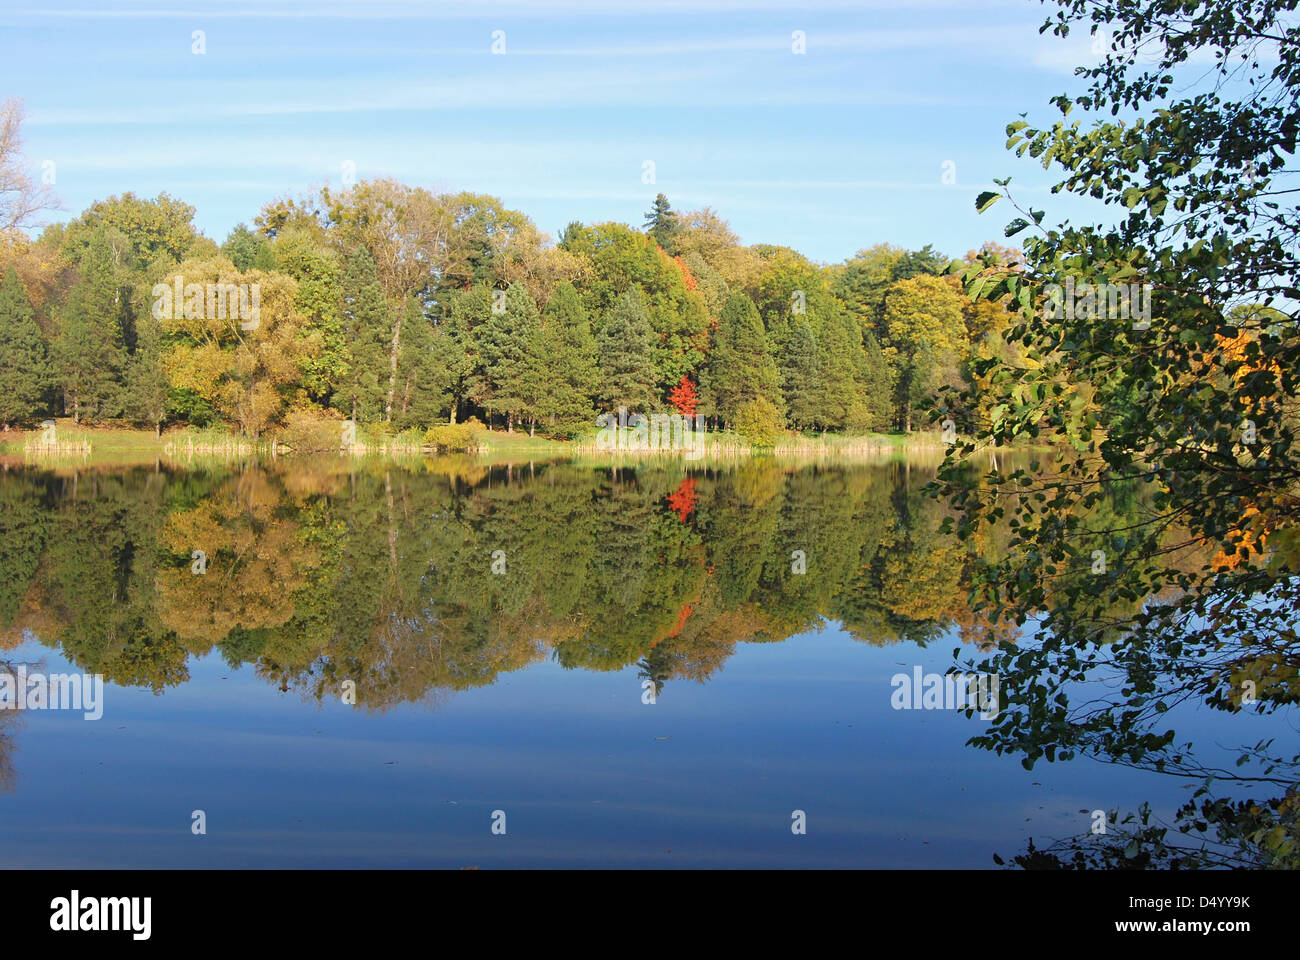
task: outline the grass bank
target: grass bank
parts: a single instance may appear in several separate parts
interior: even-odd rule
[[[78,425],[66,418],[55,420],[52,432],[48,427],[0,432],[0,454],[30,462],[152,463],[158,461],[182,465],[199,462],[271,458],[293,454],[269,437],[254,441],[229,428],[172,428],[157,436],[154,431],[120,424]],[[730,460],[758,455],[803,459],[873,459],[918,454],[942,458],[944,448],[938,432],[849,436],[830,434],[787,434],[771,447],[756,447],[734,433],[716,432],[702,434],[690,460]],[[570,441],[488,429],[478,436],[477,460],[489,463],[558,459],[623,462],[659,458],[681,459],[683,450],[624,449],[610,450],[598,445],[594,435]],[[386,442],[364,445],[365,428],[359,429],[362,441],[354,450],[354,457],[420,455],[420,448],[407,449],[406,438],[390,438],[402,450],[389,450]]]

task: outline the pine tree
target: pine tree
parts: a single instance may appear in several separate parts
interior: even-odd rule
[[[84,414],[92,418],[114,415],[120,407],[121,380],[127,362],[120,321],[121,292],[115,276],[113,252],[102,232],[93,237],[81,263],[81,278],[73,287],[59,313],[59,330],[54,343],[55,368],[74,421],[78,423]]]
[[[231,231],[221,248],[222,252],[226,254],[241,273],[255,269],[269,271],[275,268],[274,258],[265,237],[249,230],[245,224],[240,223]]]
[[[448,295],[448,303],[433,330],[432,350],[446,379],[450,421],[453,425],[459,421],[462,406],[481,401],[481,392],[489,388],[482,376],[477,331],[490,315],[491,290],[484,286],[477,286],[469,290],[454,292]]]
[[[514,284],[505,292],[505,310],[499,313],[492,312],[476,333],[481,352],[482,404],[490,412],[505,415],[508,432],[513,432],[515,420],[534,408],[545,386],[537,362],[539,315],[532,297],[521,284]]]
[[[442,410],[449,405],[448,385],[449,377],[447,368],[435,347],[435,330],[415,298],[408,298],[403,328],[406,333],[403,340],[399,369],[400,399],[399,412],[394,413],[394,423],[398,429],[432,426],[440,420]]]
[[[383,413],[389,370],[389,337],[391,326],[388,306],[378,279],[374,261],[364,247],[359,247],[347,258],[342,284],[341,329],[348,352],[348,370],[335,397],[336,407],[355,422],[374,422]]]
[[[860,388],[860,402],[863,413],[861,428],[873,432],[890,432],[894,427],[894,376],[884,352],[875,336],[869,332],[865,337],[859,376]]]
[[[549,388],[540,405],[540,411],[561,433],[572,433],[579,425],[592,421],[593,401],[599,376],[596,361],[596,345],[580,295],[570,283],[564,281],[554,289],[543,313],[540,356],[551,372]]]
[[[814,318],[816,322],[817,360],[818,376],[814,393],[815,421],[823,431],[843,429],[857,398],[857,361],[861,348],[861,337],[857,324],[841,311],[822,311]]]
[[[597,361],[601,377],[596,396],[608,410],[616,411],[620,407],[626,407],[631,412],[649,414],[657,405],[659,399],[656,387],[657,375],[651,356],[651,327],[641,287],[633,284],[616,302],[601,331]]]
[[[163,365],[163,331],[158,321],[147,314],[136,322],[137,340],[135,352],[131,355],[127,371],[124,410],[132,419],[152,425],[158,434],[167,414],[170,386]]]
[[[769,352],[763,325],[753,301],[742,292],[731,295],[724,307],[717,334],[717,342],[708,366],[708,386],[719,416],[728,424],[733,423],[737,413],[746,402],[762,397],[774,402],[780,402],[778,369]]]
[[[0,287],[0,420],[6,431],[11,423],[33,421],[41,413],[49,383],[49,368],[46,345],[34,318],[34,312],[16,272],[10,267]]]
[[[811,328],[805,319],[800,318],[786,347],[782,367],[782,389],[791,426],[801,430],[812,428],[817,424],[817,394],[819,387],[818,347]]]
[[[675,254],[675,237],[681,228],[680,221],[662,192],[656,196],[652,209],[646,215],[644,223],[649,235],[656,244],[670,254]]]

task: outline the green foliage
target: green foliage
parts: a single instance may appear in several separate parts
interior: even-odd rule
[[[645,301],[639,286],[633,286],[623,293],[608,316],[599,338],[597,360],[600,376],[597,397],[604,408],[613,411],[625,406],[630,412],[650,413],[659,405],[660,394],[656,386],[656,375],[650,354],[651,332]]]
[[[539,415],[545,418],[552,430],[563,435],[574,436],[594,421],[592,398],[597,393],[599,381],[596,345],[580,295],[571,284],[563,282],[554,289],[543,313],[538,355],[549,374],[542,378],[546,386],[538,408]]]
[[[262,234],[252,232],[242,222],[233,229],[221,247],[221,251],[231,260],[241,273],[252,269],[271,270],[275,265],[275,257],[270,245]]]
[[[1300,652],[1293,623],[1300,596],[1291,563],[1267,555],[1296,527],[1300,466],[1295,399],[1300,385],[1300,337],[1294,314],[1298,224],[1280,199],[1289,189],[1300,104],[1300,53],[1290,2],[1213,0],[1193,5],[1163,0],[1097,5],[1081,0],[1058,0],[1059,11],[1043,25],[1062,37],[1079,27],[1111,36],[1109,56],[1079,71],[1087,89],[1052,101],[1062,117],[1048,127],[1020,120],[1007,125],[1008,149],[1036,159],[1058,178],[1052,190],[1100,200],[1118,214],[1101,222],[1046,225],[1047,211],[1019,206],[1007,179],[976,199],[982,211],[1004,197],[1021,213],[1007,226],[1007,236],[1024,234],[1022,261],[1007,263],[985,255],[961,272],[969,296],[1004,303],[1013,315],[1003,337],[1009,348],[979,361],[991,413],[973,441],[953,449],[940,486],[960,510],[959,534],[971,538],[1004,516],[1015,519],[1008,559],[977,571],[989,614],[1034,618],[1042,643],[999,650],[976,668],[999,674],[1009,698],[978,746],[1023,754],[1023,765],[1086,754],[1228,787],[1233,778],[1176,738],[1167,713],[1186,700],[1233,714],[1246,711],[1245,681],[1258,689],[1252,712],[1288,709],[1300,701],[1292,665]],[[1293,772],[1300,757],[1281,745],[1245,743],[1249,788],[1291,789],[1289,796],[1180,811],[1184,831],[1216,823],[1257,862],[1295,865]],[[977,482],[956,463],[978,447],[1051,439],[1058,453],[1047,469],[1011,470]],[[1110,307],[1053,308],[1045,302],[1048,284],[1147,290],[1150,324]],[[1143,514],[1093,528],[1089,516],[1116,485],[1149,480],[1155,493]],[[1097,549],[1106,563],[1090,576],[1078,573]],[[1177,528],[1179,548],[1170,548],[1164,534]]]
[[[136,349],[128,361],[125,389],[122,396],[124,413],[135,421],[148,424],[159,430],[167,415],[170,389],[164,365],[165,359],[162,327],[151,315],[145,314],[138,319],[136,327],[137,335]]]
[[[727,423],[734,423],[741,409],[752,401],[764,399],[775,409],[774,397],[779,400],[779,376],[775,362],[769,352],[762,323],[754,303],[744,293],[735,293],[728,300],[723,310],[715,344],[702,385],[709,396],[718,415]]]
[[[274,244],[268,245],[273,269],[291,276],[297,283],[296,307],[304,319],[299,337],[311,346],[300,352],[298,360],[302,373],[302,388],[313,401],[321,405],[333,405],[347,416],[351,414],[351,394],[345,400],[335,394],[352,371],[347,333],[344,328],[342,276],[344,271],[337,254],[324,244],[318,233],[298,222],[279,229]],[[262,269],[260,255],[251,259],[253,268]],[[361,282],[362,277],[353,277],[354,284]],[[252,234],[259,242],[262,234]]]
[[[654,372],[654,392],[660,396],[681,380],[681,376],[697,369],[702,363],[707,342],[708,318],[700,291],[690,289],[679,266],[645,236],[625,225],[606,223],[593,226],[571,225],[565,232],[562,249],[591,261],[591,275],[578,285],[598,337],[602,335],[617,302],[631,287],[639,287],[651,331],[650,354]]]
[[[784,424],[780,411],[773,402],[763,395],[745,401],[740,406],[735,417],[735,432],[754,445],[761,447],[772,447],[784,432]]]
[[[676,253],[674,240],[681,228],[678,218],[664,194],[658,193],[651,209],[646,215],[644,225],[649,236],[655,244],[670,254]]]
[[[417,429],[440,418],[448,403],[449,374],[435,348],[435,330],[415,299],[410,297],[406,304],[403,331],[404,342],[400,356],[398,375],[399,390],[392,419],[397,430]]]
[[[344,371],[335,394],[335,405],[347,418],[359,423],[370,423],[378,420],[383,413],[389,383],[390,341],[392,325],[388,306],[379,283],[374,261],[364,247],[359,247],[348,257],[342,279],[339,329],[346,352]]]
[[[34,312],[16,272],[11,267],[0,284],[0,424],[28,423],[43,413],[49,381],[47,348],[35,321]]]
[[[81,261],[81,277],[58,310],[58,332],[53,345],[54,366],[64,395],[65,407],[77,421],[84,416],[91,419],[114,416],[120,409],[121,383],[127,360],[120,320],[124,305],[114,269],[114,256],[108,236],[101,230],[93,235]]]
[[[539,349],[540,318],[535,302],[522,285],[515,285],[504,292],[503,309],[489,311],[488,317],[478,328],[476,335],[480,353],[478,400],[488,411],[506,417],[508,431],[512,430],[515,421],[535,409],[545,389],[545,373]]]
[[[220,248],[194,231],[192,208],[167,196],[145,201],[130,193],[93,204],[77,221],[48,228],[36,252],[17,260],[21,281],[33,294],[40,337],[22,349],[47,350],[49,377],[38,396],[26,388],[42,378],[39,362],[10,364],[13,407],[101,420],[121,414],[140,424],[230,422],[249,434],[284,425],[290,410],[313,408],[404,431],[471,416],[571,438],[590,431],[597,409],[658,411],[683,377],[699,387],[697,411],[714,425],[733,421],[743,403],[764,396],[800,430],[888,429],[907,403],[933,409],[939,389],[963,381],[966,361],[961,353],[913,351],[926,369],[902,378],[892,342],[882,351],[873,336],[885,330],[883,291],[901,277],[928,276],[942,259],[933,250],[874,247],[838,268],[818,265],[785,246],[745,246],[712,209],[678,213],[661,194],[646,219],[647,234],[620,223],[568,224],[555,246],[527,217],[487,195],[433,191],[376,179],[342,192],[328,190],[268,202],[252,223],[233,228]],[[257,286],[273,305],[261,327],[214,316],[214,284]],[[159,289],[174,291],[177,280],[187,292],[169,311]],[[505,313],[493,311],[492,290],[508,290]]]
[[[144,269],[154,265],[164,266],[179,263],[191,254],[191,248],[198,237],[193,225],[194,208],[163,193],[153,200],[139,198],[132,192],[93,203],[78,219],[62,227],[50,228],[57,235],[61,235],[63,249],[74,263],[80,263],[89,252],[97,235],[102,236],[107,229],[126,240],[124,249],[115,250],[115,262],[125,267]],[[128,262],[120,263],[124,255]]]
[[[801,320],[795,325],[793,333],[786,347],[781,374],[783,395],[791,426],[799,430],[811,429],[818,421],[817,392],[821,374],[818,364],[817,343],[810,326],[806,320]]]
[[[480,439],[486,428],[475,417],[466,422],[440,425],[431,428],[424,434],[424,442],[435,447],[438,452],[472,452],[478,449]]]

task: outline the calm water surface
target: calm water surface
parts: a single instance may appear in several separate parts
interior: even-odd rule
[[[954,710],[896,710],[891,704],[893,675],[944,671],[990,634],[966,604],[970,560],[998,553],[997,535],[966,544],[936,532],[945,507],[921,493],[933,470],[901,463],[846,467],[783,465],[757,460],[726,470],[670,463],[614,468],[568,464],[493,466],[448,460],[407,466],[321,463],[199,470],[11,468],[0,476],[0,660],[35,671],[103,674],[103,718],[65,710],[0,711],[0,866],[375,867],[986,867],[1037,840],[1088,833],[1087,811],[1151,804],[1169,810],[1187,797],[1179,781],[1087,760],[1034,767],[964,745],[985,723]],[[1179,733],[1212,739],[1216,719],[1187,710]],[[793,811],[803,811],[807,834],[792,833]],[[193,812],[202,810],[207,834],[192,833]],[[494,811],[504,812],[506,834],[493,834]]]

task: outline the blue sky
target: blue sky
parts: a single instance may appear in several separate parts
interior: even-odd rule
[[[35,166],[52,160],[64,218],[113,193],[170,194],[196,206],[198,227],[218,241],[272,198],[343,180],[344,163],[354,164],[357,178],[392,176],[412,184],[497,195],[554,236],[569,220],[639,222],[657,191],[681,210],[712,205],[746,241],[791,245],[814,259],[834,263],[875,242],[934,246],[953,255],[1000,236],[1010,208],[976,216],[972,199],[996,177],[1012,175],[1025,200],[1048,205],[1049,221],[1067,213],[1063,200],[1048,197],[1049,173],[1004,151],[1004,126],[1023,111],[1045,123],[1056,119],[1050,96],[1080,87],[1072,66],[1095,61],[1087,35],[1063,40],[1036,32],[1049,9],[1035,0],[856,0],[641,2],[310,2],[121,2],[108,9],[79,0],[49,0],[44,10],[6,0],[0,4],[0,96],[21,96],[26,102],[25,153]],[[194,30],[204,30],[206,54],[192,53]],[[492,54],[493,31],[504,31],[505,54]],[[804,31],[806,54],[792,52],[793,31]],[[654,162],[655,183],[643,183],[644,162]],[[948,161],[956,182],[942,179]]]

